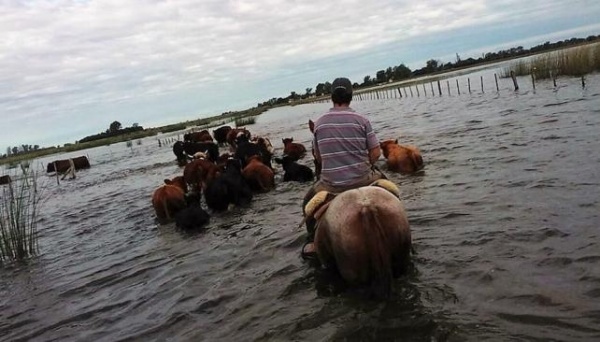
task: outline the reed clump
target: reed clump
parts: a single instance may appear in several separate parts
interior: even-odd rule
[[[248,125],[255,124],[256,120],[256,117],[252,116],[248,117],[236,118],[235,121],[235,126],[238,127],[246,126]]]
[[[8,184],[2,185],[0,191],[0,265],[5,265],[7,262],[24,260],[38,253],[38,247],[37,220],[39,211],[41,192],[38,186],[38,180],[35,171],[29,169],[23,168],[23,176],[15,179]]]
[[[501,73],[502,77],[509,77],[511,71],[514,71],[516,76],[523,76],[533,74],[537,79],[554,78],[558,76],[574,76],[579,77],[593,72],[600,71],[600,44],[595,44],[573,48],[542,54],[527,60],[522,59],[503,69]]]

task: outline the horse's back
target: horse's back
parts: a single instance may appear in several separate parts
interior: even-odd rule
[[[405,267],[410,254],[411,236],[408,220],[403,206],[400,200],[388,191],[374,186],[369,186],[343,192],[331,201],[320,222],[315,241],[320,258],[327,264],[334,263],[344,278],[348,281],[354,283],[366,283],[374,279],[383,277],[390,282],[392,275],[398,275]]]

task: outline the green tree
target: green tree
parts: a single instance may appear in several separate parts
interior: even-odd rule
[[[310,96],[312,93],[312,88],[306,88],[305,92],[306,91],[305,95],[308,96]]]
[[[412,72],[405,64],[401,64],[401,65],[394,67],[393,73],[394,75],[393,77],[395,81],[406,79],[411,77],[412,76]]]
[[[109,132],[115,132],[121,129],[122,126],[120,122],[116,121],[115,121],[111,123],[109,127]]]
[[[385,70],[378,70],[376,74],[376,79],[377,83],[383,83],[387,81],[386,79],[386,75]]]
[[[316,85],[315,93],[317,96],[321,96],[321,95],[325,94],[325,85],[324,83],[320,83]]]
[[[434,59],[431,59],[426,62],[426,71],[428,72],[432,72],[437,71],[440,65],[439,61]]]

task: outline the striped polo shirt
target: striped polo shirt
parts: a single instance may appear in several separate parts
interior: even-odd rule
[[[348,107],[343,108],[332,108],[315,122],[314,137],[313,145],[321,156],[322,162],[321,181],[331,186],[349,186],[364,179],[371,171],[368,155],[369,150],[378,146],[379,142],[367,118]]]

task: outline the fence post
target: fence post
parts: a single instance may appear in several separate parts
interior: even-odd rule
[[[470,95],[471,93],[471,87],[470,78],[468,78],[468,89]]]
[[[418,84],[414,86],[416,87],[415,88],[417,92],[417,96],[420,97],[420,93],[418,88]]]
[[[427,97],[427,94],[425,84],[424,83],[422,84],[424,92],[424,96]]]
[[[447,80],[447,84],[448,96],[451,96],[449,82],[449,80]]]
[[[484,93],[484,87],[483,80],[483,76],[480,76],[481,88],[482,93]]]
[[[433,82],[430,82],[431,89],[432,95],[433,96],[435,96],[434,88],[433,86]],[[438,79],[438,83],[439,85],[439,81]]]
[[[494,73],[495,81],[497,92],[499,92],[498,80],[497,75],[498,74]]]
[[[442,96],[442,92],[440,82],[440,80],[437,80],[437,83],[439,95],[440,97]]]
[[[462,94],[460,92],[459,82],[457,78],[456,80],[458,95]]]
[[[535,92],[536,88],[535,83],[535,78],[533,70],[531,73],[531,77],[533,89]],[[534,69],[535,71],[535,68]]]
[[[402,95],[400,87],[398,87],[397,90],[399,94],[400,98],[402,98]]]
[[[410,90],[411,97],[414,97],[413,93],[412,88],[413,87],[409,86],[409,90]]]
[[[510,73],[511,78],[512,78],[515,90],[516,92],[519,88],[516,77],[514,71],[511,70]]]
[[[550,72],[551,76],[552,80],[553,78],[553,84],[555,89],[557,87],[556,80],[556,76],[554,72]]]
[[[583,75],[581,76],[582,88],[585,88],[585,76]]]

